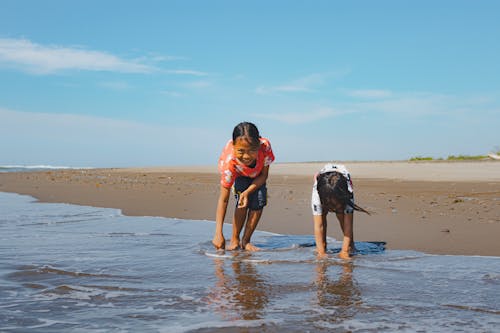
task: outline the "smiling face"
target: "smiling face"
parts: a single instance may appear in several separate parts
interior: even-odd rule
[[[234,156],[242,163],[247,166],[251,166],[257,159],[259,147],[251,144],[247,138],[243,137],[238,137],[233,144],[233,148]]]

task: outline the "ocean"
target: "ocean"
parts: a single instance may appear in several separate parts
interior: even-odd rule
[[[254,236],[254,243],[262,248],[261,252],[249,253],[243,251],[215,252],[210,243],[214,228],[214,222],[150,217],[130,217],[122,215],[120,210],[63,204],[39,203],[32,197],[0,192],[0,332],[364,332],[498,332],[500,325],[500,257],[430,255],[420,252],[385,249],[383,243],[356,242],[359,252],[349,263],[336,258],[341,243],[329,238],[330,259],[317,261],[314,255],[314,238],[310,235],[283,235],[257,231]],[[225,234],[229,236],[231,225],[225,225]]]
[[[0,173],[13,172],[29,172],[46,171],[66,169],[94,169],[91,167],[74,167],[62,166],[40,165],[0,165]]]

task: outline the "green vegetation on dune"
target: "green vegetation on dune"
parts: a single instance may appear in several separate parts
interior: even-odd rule
[[[477,160],[486,159],[489,157],[486,155],[477,155],[473,156],[465,155],[460,155],[454,156],[456,155],[451,155],[449,156],[448,156],[447,160]]]
[[[435,159],[432,157],[426,157],[416,156],[418,157],[413,157],[408,160],[411,161],[431,161]]]
[[[412,157],[408,160],[411,161],[444,161],[442,160],[451,161],[461,161],[480,160],[484,160],[489,159],[489,155],[450,155],[445,159],[441,158],[425,157],[420,156]],[[500,151],[496,154],[500,155]]]

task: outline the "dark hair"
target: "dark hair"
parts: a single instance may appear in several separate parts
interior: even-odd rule
[[[242,137],[246,139],[251,145],[256,146],[260,146],[260,136],[259,132],[257,128],[253,123],[247,122],[242,122],[235,126],[232,136],[233,142],[234,143],[235,143],[237,139]]]
[[[335,171],[320,174],[317,178],[317,188],[320,199],[322,205],[327,205],[328,201],[326,200],[329,198],[333,198],[341,202],[344,206],[352,204],[351,199],[353,198],[353,194],[348,190],[348,181],[346,177],[342,174]],[[363,208],[355,204],[353,205],[354,210],[361,211],[369,215],[371,214]]]

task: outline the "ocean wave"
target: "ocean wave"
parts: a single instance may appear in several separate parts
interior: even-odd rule
[[[32,171],[55,170],[62,170],[69,169],[67,170],[76,169],[94,169],[94,167],[80,167],[64,166],[42,165],[0,165],[0,172],[23,172],[23,171],[27,172]]]

